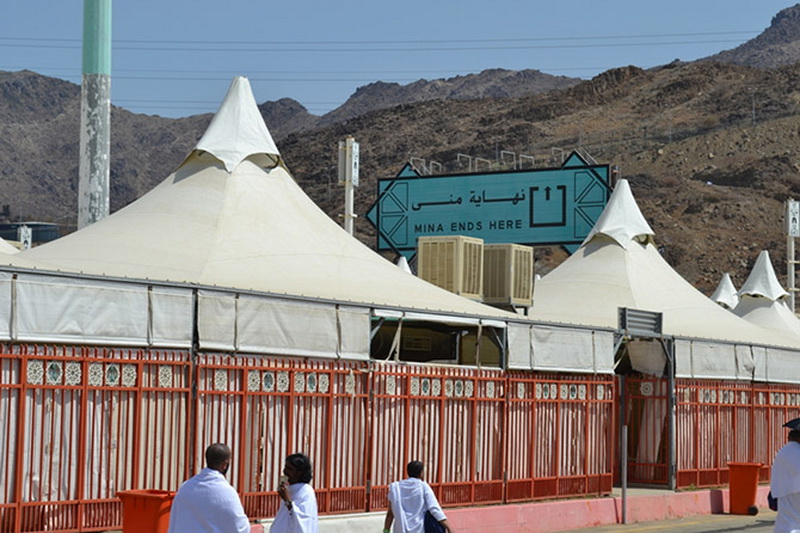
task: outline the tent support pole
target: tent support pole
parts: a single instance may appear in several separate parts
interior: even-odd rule
[[[668,360],[668,407],[667,411],[668,421],[668,464],[667,481],[669,490],[676,490],[677,481],[676,446],[677,440],[676,427],[677,405],[676,382],[676,370],[674,344],[672,340],[666,340],[662,338],[661,342]]]

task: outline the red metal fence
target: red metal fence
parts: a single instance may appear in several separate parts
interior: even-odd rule
[[[341,513],[385,509],[388,483],[402,477],[406,462],[418,458],[426,464],[426,476],[444,505],[468,505],[607,493],[611,488],[614,424],[614,384],[612,376],[546,375],[483,369],[201,354],[194,359],[185,351],[27,345],[0,345],[0,422],[4,427],[0,449],[5,475],[0,482],[0,532],[99,531],[120,527],[122,506],[115,496],[117,489],[173,489],[201,467],[204,448],[214,441],[228,442],[235,454],[230,476],[251,518],[274,516],[278,503],[275,491],[285,455],[300,449],[314,460],[314,482],[322,513]]]
[[[775,454],[786,443],[786,430],[781,426],[787,421],[800,415],[800,387],[791,385],[776,385],[727,381],[677,379],[676,384],[676,438],[677,488],[721,486],[728,483],[728,462],[762,463],[760,478],[763,482],[769,479],[771,462]],[[654,484],[666,484],[668,455],[667,440],[668,380],[649,378],[626,378],[626,419],[629,429],[629,481],[633,483]]]

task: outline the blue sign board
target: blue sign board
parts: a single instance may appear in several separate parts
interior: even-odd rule
[[[378,250],[393,250],[409,258],[415,254],[418,237],[437,235],[464,235],[482,238],[487,243],[512,243],[532,245],[562,245],[572,252],[583,241],[604,209],[611,191],[608,165],[589,165],[574,152],[560,168],[475,174],[464,174],[421,177],[409,164],[396,177],[378,180],[378,197],[366,216],[377,229]]]

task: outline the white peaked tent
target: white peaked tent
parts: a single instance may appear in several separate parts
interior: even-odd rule
[[[620,307],[662,313],[662,334],[675,338],[676,372],[678,377],[749,379],[766,377],[766,346],[781,356],[800,348],[800,343],[795,336],[769,331],[741,319],[713,302],[678,275],[663,259],[653,242],[654,234],[638,208],[626,180],[620,180],[600,218],[577,252],[536,283],[531,319],[587,328],[618,328]]]
[[[740,301],[733,311],[739,316],[751,322],[772,330],[783,331],[795,335],[800,339],[800,321],[788,307],[786,302],[788,294],[781,286],[774,271],[768,252],[765,250],[760,253],[752,270],[745,283],[739,291]]]
[[[730,277],[729,273],[725,273],[722,278],[715,291],[711,296],[711,300],[727,309],[734,309],[740,301],[734,285]]]
[[[247,78],[236,78],[207,131],[177,170],[142,198],[105,219],[68,236],[17,255],[37,266],[37,271],[21,273],[15,283],[16,330],[6,334],[19,339],[62,340],[76,334],[98,342],[161,345],[189,345],[195,315],[202,348],[319,356],[368,357],[370,315],[413,318],[457,324],[487,324],[502,328],[519,316],[462,298],[407,273],[370,250],[339,227],[307,197],[288,172],[258,110]],[[80,273],[79,281],[65,273]],[[0,260],[11,267],[20,263]]]

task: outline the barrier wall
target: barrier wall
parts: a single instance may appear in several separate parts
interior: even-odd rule
[[[763,482],[769,481],[771,461],[777,452],[786,442],[787,431],[782,424],[800,415],[800,386],[728,381],[676,379],[676,438],[677,488],[719,487],[728,484],[728,462],[762,463],[759,479]],[[626,378],[626,415],[629,437],[629,483],[665,485],[667,481],[667,440],[668,380],[650,378]]]
[[[230,444],[235,457],[228,477],[240,493],[247,513],[253,519],[274,516],[279,502],[275,492],[285,456],[297,450],[308,454],[314,462],[314,485],[323,514],[385,510],[388,483],[404,476],[405,463],[415,458],[425,462],[427,478],[445,507],[601,494],[611,491],[614,420],[614,382],[612,376],[549,375],[473,368],[202,354],[193,359],[187,351],[35,345],[0,345],[0,457],[4,474],[0,479],[0,532],[103,531],[121,527],[121,506],[115,491],[127,489],[175,489],[202,466],[204,447],[217,440]]]

